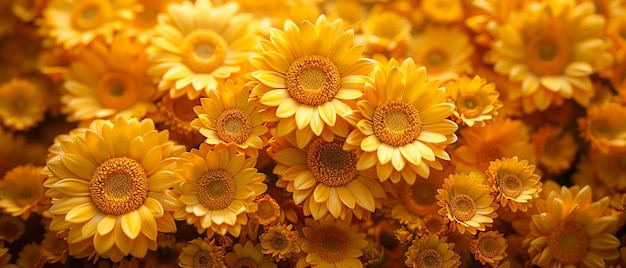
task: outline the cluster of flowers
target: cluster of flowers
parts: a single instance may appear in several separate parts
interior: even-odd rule
[[[1,0],[0,9],[0,267],[364,267],[531,267],[626,267],[626,29],[626,0],[276,0]]]

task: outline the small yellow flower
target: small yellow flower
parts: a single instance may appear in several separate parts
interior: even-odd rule
[[[446,89],[448,95],[456,105],[455,110],[453,113],[456,118],[457,123],[463,123],[471,128],[473,125],[484,126],[486,122],[490,122],[494,117],[498,115],[498,110],[502,107],[502,103],[498,98],[500,94],[496,91],[493,83],[489,83],[483,78],[479,76],[475,76],[471,80],[468,76],[463,76],[457,80],[448,82]]]
[[[262,225],[270,225],[277,222],[280,217],[281,213],[281,209],[279,205],[276,200],[269,195],[270,194],[265,193],[260,195],[256,197],[255,202],[257,205],[257,211],[250,213],[252,218]]]
[[[352,218],[349,217],[344,220],[339,219],[335,220],[331,214],[318,221],[310,218],[305,219],[305,226],[302,231],[304,235],[302,246],[302,250],[306,255],[306,262],[312,266],[327,267],[364,267],[359,258],[363,254],[362,250],[367,246],[366,233],[358,233],[358,225],[352,223]]]
[[[44,263],[44,256],[40,246],[35,242],[31,242],[33,243],[26,244],[21,250],[18,254],[18,258],[17,258],[16,262],[19,267],[32,267],[34,268],[39,267],[43,267]]]
[[[538,193],[541,192],[541,188],[542,184],[539,176],[535,174],[535,166],[531,165],[525,160],[520,160],[516,157],[504,158],[492,161],[486,173],[491,188],[496,195],[495,202],[500,203],[502,207],[509,208],[513,211],[521,210],[525,212],[528,206],[532,205],[531,200],[539,197]]]
[[[414,239],[411,245],[405,253],[406,258],[405,263],[408,267],[421,268],[433,267],[442,268],[451,268],[460,266],[460,255],[453,251],[455,244],[447,242],[447,237],[440,238],[435,235],[428,235]]]
[[[382,5],[377,5],[369,10],[369,13],[362,25],[363,29],[362,28],[363,33],[362,37],[368,46],[368,51],[394,54],[394,51],[405,46],[411,35],[412,26],[411,21],[392,10],[387,9]]]
[[[591,150],[589,153],[591,163],[593,170],[600,182],[604,183],[606,187],[614,191],[622,192],[626,190],[626,147],[612,147],[605,153],[599,150]]]
[[[424,0],[421,7],[425,16],[429,19],[436,23],[448,24],[452,23],[457,22],[463,19],[464,15],[463,0]]]
[[[618,103],[609,103],[605,105],[590,107],[587,111],[586,117],[581,118],[578,120],[580,131],[585,140],[589,141],[592,147],[597,149],[604,153],[607,153],[610,147],[621,147],[626,146],[626,124],[623,124],[623,118],[626,118],[626,105]]]
[[[574,161],[578,150],[578,145],[572,133],[565,130],[564,128],[550,125],[544,125],[535,131],[531,138],[537,160],[542,169],[552,174],[558,174],[567,170],[568,170]]]
[[[492,268],[498,267],[499,264],[507,255],[506,251],[507,247],[507,242],[504,238],[502,234],[497,231],[490,231],[488,232],[483,232],[479,233],[476,239],[470,242],[471,251],[474,255],[475,259],[480,261],[482,265],[489,264]]]
[[[44,213],[40,210],[46,199],[44,192],[43,182],[47,177],[41,174],[41,167],[37,167],[30,165],[16,167],[6,173],[0,183],[0,207],[6,213],[15,217],[19,217],[23,220],[27,220],[32,212]]]
[[[298,231],[293,230],[292,225],[286,225],[280,223],[267,229],[259,238],[263,253],[271,256],[272,259],[277,262],[291,258],[292,254],[296,254],[300,252],[300,247],[297,241],[299,237]]]
[[[263,254],[260,243],[255,245],[250,241],[246,241],[245,245],[238,243],[233,246],[232,252],[230,252],[225,255],[225,263],[230,267],[243,267],[270,268],[276,268],[277,266],[272,260],[269,256]]]
[[[37,84],[25,79],[15,78],[0,85],[0,119],[4,126],[23,131],[28,130],[36,125],[43,120],[48,105],[46,89]]]
[[[6,215],[0,215],[0,241],[6,241],[11,243],[20,238],[24,233],[26,228],[25,223],[18,218]]]
[[[209,267],[214,268],[226,268],[225,260],[225,250],[223,247],[215,245],[215,242],[206,238],[196,238],[196,239],[189,241],[187,245],[182,248],[179,258],[179,262],[178,265],[183,268]]]
[[[41,250],[43,258],[47,263],[57,263],[65,264],[68,256],[68,245],[65,239],[58,236],[56,232],[52,231],[48,231],[44,234],[44,238],[41,242]]]

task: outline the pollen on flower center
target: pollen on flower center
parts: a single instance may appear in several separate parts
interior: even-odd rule
[[[550,234],[548,244],[552,252],[554,258],[563,264],[567,265],[571,265],[581,262],[586,253],[588,248],[588,237],[584,226],[576,222],[567,222],[557,228]]]
[[[348,251],[350,241],[348,239],[347,235],[341,231],[333,227],[328,227],[318,231],[312,242],[313,242],[313,246],[318,253],[321,259],[329,263],[335,263],[343,260]]]
[[[481,254],[488,258],[492,258],[496,256],[500,251],[500,245],[497,240],[491,237],[487,237],[485,238],[481,238],[478,247],[480,251]]]
[[[516,176],[512,175],[507,175],[503,176],[498,176],[497,183],[499,189],[501,193],[505,195],[506,197],[515,198],[517,197],[521,194],[523,187],[521,180]]]
[[[136,209],[143,204],[148,195],[149,189],[149,184],[147,176],[142,166],[135,160],[125,157],[117,157],[106,161],[96,168],[92,176],[90,183],[90,191],[91,197],[94,203],[102,212],[113,215],[120,215]]]
[[[529,68],[535,73],[541,75],[553,75],[562,73],[566,66],[570,60],[568,45],[562,43],[567,41],[565,37],[541,36],[535,38],[529,42],[527,49],[527,59]]]
[[[463,114],[464,117],[469,118],[474,118],[480,116],[482,112],[482,106],[480,100],[475,96],[469,95],[465,95],[467,96],[463,96],[456,102],[459,113]]]
[[[90,30],[98,27],[102,25],[109,16],[112,11],[111,7],[109,6],[108,2],[104,1],[86,0],[88,1],[81,1],[74,4],[71,15],[71,23],[73,27],[80,31]]]
[[[419,112],[416,107],[402,100],[392,100],[384,103],[376,108],[373,115],[372,120],[375,135],[384,143],[394,146],[401,146],[412,142],[419,137],[422,126],[422,122],[419,115]]]
[[[135,79],[130,75],[123,73],[108,73],[103,76],[98,83],[97,92],[98,99],[103,107],[114,109],[119,109],[119,110],[128,108],[137,102],[139,95],[139,89]]]
[[[223,141],[228,142],[233,142],[239,144],[244,143],[252,133],[252,126],[249,115],[245,111],[238,109],[227,109],[218,116],[217,121],[216,131],[218,135]]]
[[[468,221],[472,219],[475,215],[477,210],[474,200],[470,196],[463,194],[455,195],[450,202],[450,206],[451,214],[458,220],[462,222]]]
[[[234,180],[230,174],[223,170],[209,170],[200,177],[196,185],[197,197],[200,203],[207,208],[211,210],[220,210],[229,206],[234,199],[236,194],[236,186]]]
[[[205,251],[200,251],[194,256],[193,263],[195,268],[206,268],[213,267],[214,265],[213,260],[209,252]]]
[[[357,157],[355,151],[345,151],[342,147],[345,139],[337,137],[331,142],[326,142],[322,137],[318,138],[309,145],[307,157],[307,165],[312,174],[319,182],[332,187],[345,185],[354,179],[358,173],[356,169]]]
[[[271,242],[272,246],[272,248],[279,250],[281,250],[287,247],[288,245],[288,238],[282,233],[276,233],[274,238]]]
[[[183,62],[193,71],[199,73],[210,73],[223,64],[227,56],[228,50],[228,45],[222,37],[214,32],[209,30],[197,30],[187,35],[181,46]]]
[[[443,267],[443,258],[439,252],[433,249],[426,249],[421,251],[420,251],[416,259],[417,267],[423,268],[421,267],[428,268]]]
[[[300,103],[313,106],[320,105],[333,99],[341,87],[341,77],[338,68],[328,58],[317,55],[312,55],[299,58],[290,65],[286,75],[286,88],[291,97]]]

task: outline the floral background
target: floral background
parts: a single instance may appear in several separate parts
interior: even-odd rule
[[[622,0],[270,0],[2,0],[0,6],[0,267],[11,267],[597,267],[623,267],[626,263],[625,209],[626,184],[626,3]]]

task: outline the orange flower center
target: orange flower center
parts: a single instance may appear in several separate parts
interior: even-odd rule
[[[201,204],[210,210],[220,210],[228,207],[235,198],[236,192],[236,186],[234,180],[230,174],[223,170],[209,170],[199,178],[196,184],[197,197],[200,203]]]
[[[216,33],[210,30],[196,30],[186,36],[186,37],[181,46],[182,50],[182,55],[183,62],[188,68],[197,73],[210,73],[219,67],[223,65],[228,53],[228,45],[222,37]]]
[[[421,251],[420,251],[416,259],[416,261],[417,267],[422,268],[436,268],[443,267],[443,258],[440,253],[436,250],[432,249],[425,249]]]
[[[290,65],[286,75],[286,87],[288,92],[292,98],[302,104],[314,106],[320,105],[333,99],[341,87],[341,77],[337,67],[326,57],[315,55],[302,57],[296,60]]]
[[[561,36],[557,33],[553,33],[558,36],[541,36],[533,38],[529,41],[526,53],[527,57],[527,63],[532,72],[539,75],[555,75],[563,72],[570,60],[569,44],[567,44],[567,39],[563,36]]]
[[[506,156],[503,147],[498,144],[491,143],[487,143],[482,145],[478,151],[476,156],[477,160],[477,164],[481,167],[485,167],[481,169],[486,170],[489,165],[491,161],[502,158]]]
[[[271,239],[271,244],[273,249],[280,250],[284,249],[288,246],[289,242],[287,237],[282,233],[275,233],[275,234],[272,240]]]
[[[447,53],[439,48],[433,48],[428,50],[424,56],[424,64],[429,72],[433,74],[442,73],[447,69],[450,63]]]
[[[195,255],[193,259],[193,267],[196,268],[208,268],[213,267],[218,264],[213,262],[215,261],[214,260],[210,253],[206,251],[202,250],[195,254]]]
[[[394,146],[401,146],[412,142],[418,138],[422,128],[422,122],[419,115],[419,112],[415,106],[403,100],[389,100],[375,108],[372,120],[375,135],[384,143]]]
[[[412,186],[401,189],[400,194],[400,198],[403,202],[403,203],[409,211],[421,217],[434,213],[438,210],[439,206],[437,205],[436,192],[437,188],[436,188],[431,184],[426,181],[422,180],[423,181],[416,181]]]
[[[449,204],[452,216],[457,220],[461,222],[465,222],[471,220],[475,215],[477,211],[475,201],[469,196],[465,194],[460,194],[453,197]]]
[[[481,237],[479,240],[478,247],[480,254],[486,257],[487,258],[492,258],[498,255],[500,251],[501,247],[496,238],[492,237]]]
[[[141,206],[148,195],[149,189],[149,185],[148,178],[143,167],[136,160],[126,157],[116,157],[105,161],[96,168],[92,176],[90,183],[90,191],[91,197],[94,203],[102,212],[112,215],[120,215],[136,209]]]
[[[234,268],[256,268],[258,267],[257,263],[253,260],[248,258],[242,258],[244,259],[240,259],[235,263]]]
[[[510,198],[514,198],[518,197],[521,193],[523,189],[523,185],[521,180],[517,176],[513,175],[505,174],[507,175],[498,176],[497,183],[499,191],[505,196]]]
[[[482,108],[481,101],[475,96],[470,95],[466,95],[459,98],[456,103],[459,113],[464,115],[465,118],[476,118],[482,114]]]
[[[112,8],[108,1],[88,0],[84,1],[78,1],[73,5],[70,19],[72,27],[79,31],[85,31],[97,28],[108,22],[112,16]]]
[[[309,145],[307,156],[307,166],[312,174],[319,182],[331,187],[342,186],[347,184],[355,178],[358,174],[356,167],[357,157],[355,151],[346,151],[342,148],[345,139],[336,136],[332,142],[326,142],[323,138],[319,137]]]
[[[187,134],[191,133],[193,129],[190,125],[191,121],[197,117],[193,110],[193,107],[200,105],[199,99],[190,100],[190,99],[184,96],[173,99],[168,95],[166,93],[157,104],[161,113],[165,115],[165,124],[172,130],[180,133]]]
[[[548,244],[551,250],[553,258],[566,265],[573,265],[579,263],[583,258],[587,252],[588,246],[588,236],[584,226],[576,222],[567,222],[558,227],[549,235]]]
[[[318,231],[313,239],[313,246],[315,250],[323,261],[330,263],[335,263],[343,260],[348,252],[350,242],[346,234],[340,230],[333,227],[326,227]]]
[[[226,109],[218,116],[217,121],[216,132],[220,139],[227,143],[233,142],[239,144],[244,143],[252,133],[252,127],[250,117],[246,112],[240,109]]]
[[[123,110],[128,108],[135,104],[139,98],[140,94],[140,90],[134,77],[125,73],[107,73],[99,81],[97,89],[97,95],[100,102],[103,107],[119,110]]]

